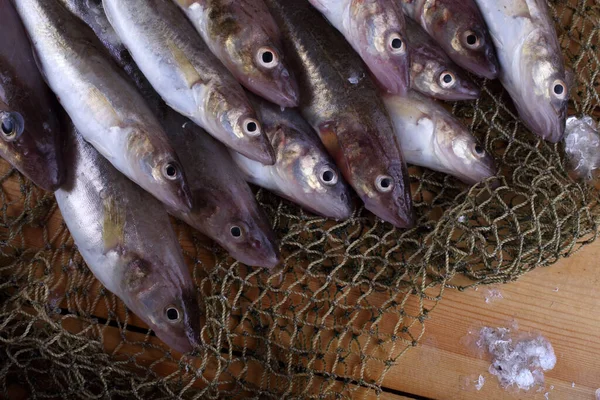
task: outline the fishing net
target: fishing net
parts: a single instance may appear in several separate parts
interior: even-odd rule
[[[483,84],[483,97],[478,101],[452,105],[454,113],[463,119],[496,157],[501,170],[498,184],[491,181],[470,189],[445,175],[411,167],[411,179],[418,219],[417,228],[404,232],[379,221],[361,207],[348,222],[336,223],[309,215],[294,205],[262,190],[256,196],[269,215],[280,239],[285,263],[271,273],[242,266],[183,223],[173,221],[194,277],[205,319],[201,345],[193,354],[182,357],[170,351],[115,296],[101,287],[86,267],[62,221],[53,196],[38,189],[2,161],[1,167],[0,266],[0,384],[5,397],[64,398],[354,398],[381,393],[386,372],[402,361],[401,355],[419,342],[430,314],[447,290],[462,290],[473,285],[509,282],[537,267],[548,266],[596,239],[600,214],[598,189],[570,178],[561,147],[535,139],[520,123],[504,91],[495,81]],[[552,1],[551,6],[565,54],[577,77],[570,112],[600,116],[600,5],[595,1]]]

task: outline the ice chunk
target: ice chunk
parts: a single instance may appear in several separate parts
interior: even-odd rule
[[[551,344],[542,335],[520,335],[508,328],[498,328],[484,327],[479,332],[479,337],[476,343],[478,347],[486,351],[493,358],[489,369],[490,373],[497,376],[503,389],[514,388],[528,390],[537,386],[542,387],[544,382],[544,372],[553,369],[556,363],[556,357]]]
[[[565,135],[565,150],[573,171],[577,176],[591,180],[593,176],[594,171],[600,167],[600,137],[599,128],[596,122],[589,116],[585,116],[581,118],[571,117],[567,119]]]
[[[503,296],[500,290],[496,288],[487,288],[485,294],[485,302],[489,304],[495,300],[499,299],[503,299]]]

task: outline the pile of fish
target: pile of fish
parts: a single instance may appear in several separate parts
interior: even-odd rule
[[[216,241],[241,263],[270,268],[280,263],[276,238],[248,183],[263,187],[321,216],[343,221],[353,215],[353,191],[373,214],[401,229],[413,226],[414,216],[406,163],[448,173],[471,185],[496,175],[493,157],[439,100],[474,100],[481,94],[472,76],[501,80],[528,128],[543,138],[556,143],[563,137],[569,90],[562,55],[545,0],[90,0],[0,0],[0,155],[39,186],[56,193],[57,202],[81,254],[96,277],[174,349],[187,352],[198,343],[201,315],[192,281],[167,214],[177,217]]]

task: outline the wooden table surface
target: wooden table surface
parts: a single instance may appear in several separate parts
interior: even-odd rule
[[[486,302],[486,297],[490,297],[485,287],[465,292],[447,291],[426,325],[426,332],[421,345],[407,353],[385,379],[384,386],[390,390],[400,392],[409,398],[446,399],[544,399],[547,392],[549,399],[595,400],[595,392],[600,386],[600,289],[600,242],[595,242],[573,256],[547,268],[538,269],[524,276],[520,281],[496,287],[503,296]],[[481,326],[509,326],[517,321],[520,331],[540,333],[550,341],[554,348],[557,358],[557,365],[553,370],[546,373],[546,389],[540,392],[509,393],[500,387],[496,378],[487,372],[490,362],[480,358],[464,343],[469,331]],[[484,376],[485,383],[481,391],[463,389],[465,378],[476,379],[480,374]]]

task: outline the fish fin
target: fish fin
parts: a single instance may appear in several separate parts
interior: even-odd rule
[[[194,66],[182,49],[175,43],[169,39],[167,41],[167,45],[170,51],[173,56],[174,60],[182,74],[189,88],[191,88],[198,83],[203,83],[203,80]]]
[[[106,121],[112,126],[120,126],[123,122],[119,115],[118,111],[115,108],[111,102],[98,88],[94,86],[89,90],[87,99],[88,105],[91,109],[96,110],[101,110],[104,112],[102,117]]]
[[[335,122],[329,121],[319,124],[317,131],[322,142],[325,147],[331,155],[335,160],[340,160],[342,152],[340,146],[339,139],[337,133],[337,127],[335,126]]]
[[[175,0],[175,1],[179,6],[183,8],[187,8],[191,6],[195,3],[205,4],[203,0]]]
[[[103,199],[104,216],[102,234],[105,253],[111,251],[121,252],[124,246],[125,209],[118,204],[116,198],[110,195]]]
[[[528,12],[531,18],[537,20],[544,20],[551,17],[550,11],[546,0],[525,0],[528,8]]]

